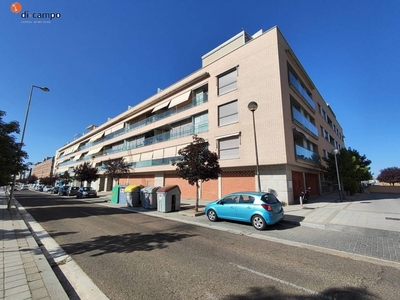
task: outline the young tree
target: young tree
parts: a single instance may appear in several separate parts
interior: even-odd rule
[[[337,155],[338,168],[343,189],[351,194],[356,193],[359,188],[361,181],[363,181],[372,179],[372,175],[370,171],[370,167],[371,161],[367,159],[365,155],[361,155],[357,150],[349,148],[348,149],[342,148]],[[330,153],[328,158],[323,158],[327,166],[323,169],[326,171],[327,177],[330,181],[336,182],[337,180],[336,166],[335,161],[335,156]]]
[[[400,168],[396,167],[390,167],[382,170],[380,170],[380,174],[378,175],[377,180],[383,182],[393,185],[396,183],[400,183]]]
[[[125,175],[130,173],[130,166],[129,164],[125,162],[124,158],[120,158],[112,159],[103,163],[106,170],[104,174],[111,177],[115,182],[116,180],[118,185],[119,183],[119,179]]]
[[[72,183],[73,178],[71,176],[68,172],[69,171],[65,171],[63,174],[59,175],[59,179],[60,179],[62,185],[69,184],[71,181]]]
[[[81,188],[83,186],[83,182],[86,181],[90,187],[91,183],[91,182],[96,181],[99,177],[97,168],[93,168],[89,162],[84,162],[84,163],[74,168],[73,170],[74,174],[75,172],[74,179],[78,180],[81,184]]]
[[[177,167],[176,169],[178,176],[188,181],[189,185],[196,185],[196,198],[195,211],[198,212],[199,194],[199,182],[202,182],[210,180],[217,179],[219,175],[222,171],[219,165],[218,156],[215,152],[212,152],[208,149],[209,143],[196,135],[194,135],[192,143],[177,152],[183,158],[179,161],[174,161],[172,164]]]

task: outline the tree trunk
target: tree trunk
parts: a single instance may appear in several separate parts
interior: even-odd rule
[[[198,212],[199,196],[199,183],[200,182],[196,181],[196,199],[195,208],[195,212]]]

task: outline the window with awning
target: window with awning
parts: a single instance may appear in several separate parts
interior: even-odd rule
[[[113,127],[106,130],[104,134],[107,135],[108,135],[121,129],[124,128],[124,123],[122,123],[118,125]]]
[[[153,159],[162,158],[164,157],[164,149],[161,149],[153,151]]]
[[[188,100],[191,93],[191,91],[188,91],[172,99],[169,105],[169,108],[173,107],[187,101]]]
[[[170,104],[171,100],[169,100],[165,102],[161,104],[160,104],[154,108],[152,112],[155,112],[162,109],[166,107]]]
[[[94,142],[98,140],[103,137],[104,133],[105,132],[100,132],[102,133],[97,134],[90,138],[89,143],[92,142]]]
[[[153,156],[153,151],[144,153],[141,154],[141,158],[140,160],[142,161],[151,160]]]
[[[104,146],[100,147],[90,150],[86,155],[92,155],[97,153],[101,151],[103,147]]]

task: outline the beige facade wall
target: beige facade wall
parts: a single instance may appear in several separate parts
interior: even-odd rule
[[[229,135],[239,136],[239,158],[219,160],[223,173],[236,172],[246,174],[241,177],[222,177],[217,181],[204,183],[200,194],[209,199],[214,199],[235,188],[240,190],[257,189],[257,184],[254,135],[252,114],[247,107],[249,102],[254,101],[258,103],[258,108],[254,113],[255,119],[261,183],[262,190],[274,192],[282,202],[293,203],[297,190],[293,190],[292,171],[300,172],[303,177],[320,175],[321,171],[317,165],[297,158],[295,140],[304,135],[304,143],[313,143],[317,155],[324,156],[324,151],[331,152],[334,146],[321,135],[321,126],[344,148],[344,142],[338,136],[337,131],[343,132],[334,115],[317,90],[276,26],[275,27],[242,45],[238,44],[234,41],[226,53],[219,52],[218,57],[214,57],[202,68],[131,108],[85,135],[58,150],[56,154],[57,160],[56,164],[61,163],[55,170],[60,173],[82,163],[78,161],[63,165],[69,158],[78,156],[91,150],[146,133],[154,129],[168,126],[186,118],[204,112],[208,112],[208,131],[198,134],[210,143],[209,149],[218,153],[219,141],[221,137]],[[133,119],[142,120],[162,103],[203,85],[208,85],[208,101],[177,114],[167,117],[82,150],[74,147],[105,131],[110,132],[113,127]],[[167,148],[170,153],[172,148],[176,146],[176,152],[191,142],[193,138],[189,135],[183,137],[106,155],[102,149],[89,160],[94,166],[113,158],[124,157],[127,162],[135,162],[142,154],[153,152],[159,154]],[[132,175],[145,178],[154,176],[153,184],[157,186],[166,185],[177,181],[174,175],[175,168],[171,165],[159,165],[135,168]],[[238,106],[238,122],[223,126],[218,125],[218,106],[237,100]],[[310,108],[307,103],[289,83],[288,64],[292,68],[309,91],[315,103],[315,109]],[[233,68],[237,68],[237,89],[218,96],[218,76]],[[292,113],[292,102],[292,98],[313,123],[318,131],[316,137],[294,121]],[[193,197],[195,189],[183,181],[179,181],[183,193],[182,197]],[[335,125],[336,131],[326,121],[321,114],[319,107],[328,115]],[[69,149],[78,150],[68,154]],[[320,185],[316,189],[321,190]]]

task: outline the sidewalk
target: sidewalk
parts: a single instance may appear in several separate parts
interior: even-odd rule
[[[7,198],[5,195],[4,190],[0,190],[1,230],[1,247],[0,256],[1,262],[0,271],[0,299],[61,299],[70,299],[68,297],[40,248],[26,225],[17,209],[13,206],[10,211],[7,208]]]

